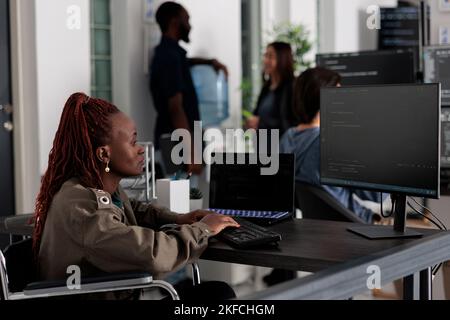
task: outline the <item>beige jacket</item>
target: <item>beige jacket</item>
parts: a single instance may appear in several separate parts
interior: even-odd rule
[[[117,194],[123,202],[123,210],[113,204],[110,194],[104,191],[86,188],[79,184],[78,179],[71,179],[64,183],[59,192],[55,195],[48,213],[40,246],[39,257],[40,275],[44,281],[68,278],[67,269],[70,265],[79,265],[83,275],[91,275],[99,271],[108,272],[149,271],[156,279],[199,257],[208,244],[208,239],[211,235],[206,224],[199,222],[189,225],[183,225],[175,229],[164,232],[155,231],[162,225],[175,222],[176,214],[162,208],[129,200],[120,188]]]

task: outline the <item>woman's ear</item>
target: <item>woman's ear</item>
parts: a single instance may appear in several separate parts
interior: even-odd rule
[[[101,146],[96,149],[96,156],[99,161],[103,163],[108,163],[110,160],[110,150],[109,146]]]

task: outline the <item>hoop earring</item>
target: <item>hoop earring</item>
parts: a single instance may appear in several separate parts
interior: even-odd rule
[[[111,161],[108,160],[106,165],[105,172],[108,173],[110,172],[109,163]]]

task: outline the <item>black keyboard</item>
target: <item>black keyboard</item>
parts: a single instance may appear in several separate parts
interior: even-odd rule
[[[244,249],[255,246],[259,246],[272,243],[276,243],[281,240],[281,235],[277,233],[240,218],[234,218],[234,220],[240,224],[240,228],[233,228],[231,227],[227,228],[218,234],[218,238],[223,241],[236,248]]]

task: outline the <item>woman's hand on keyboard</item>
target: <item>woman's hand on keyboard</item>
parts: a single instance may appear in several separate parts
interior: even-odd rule
[[[240,226],[234,219],[229,216],[222,215],[216,214],[208,214],[200,221],[208,225],[210,231],[213,236],[216,235],[226,228],[229,227],[240,227]]]

